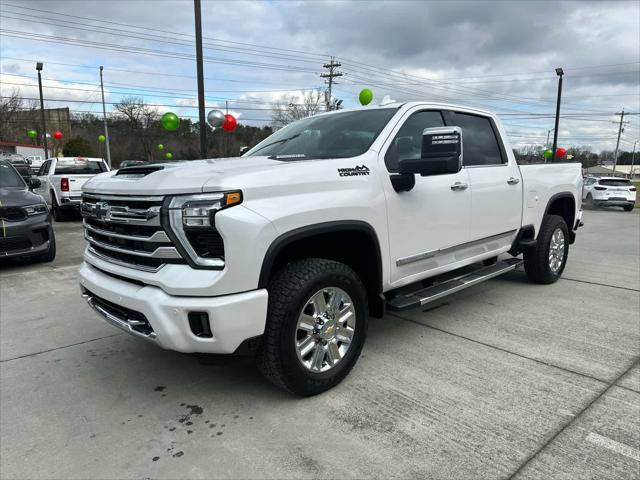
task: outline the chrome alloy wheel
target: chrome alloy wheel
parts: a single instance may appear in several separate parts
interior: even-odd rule
[[[295,345],[298,358],[305,368],[313,372],[327,372],[343,359],[347,352],[353,339],[356,325],[356,314],[352,299],[344,290],[336,287],[325,287],[314,294],[306,303],[302,310],[297,323],[295,337]]]
[[[565,237],[563,232],[560,228],[556,228],[551,238],[549,252],[549,267],[554,274],[558,274],[562,266],[565,254]]]

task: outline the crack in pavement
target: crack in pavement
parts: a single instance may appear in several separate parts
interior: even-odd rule
[[[560,280],[572,281],[575,282],[588,284],[592,285],[601,286],[618,289],[626,290],[636,292],[640,292],[640,290],[632,288],[626,287],[617,286],[608,284],[577,279],[565,277],[561,277]]]
[[[511,480],[519,473],[549,445],[562,433],[578,419],[593,405],[609,391],[614,386],[619,386],[615,384],[635,366],[638,364],[639,360],[637,357],[626,370],[616,379],[610,383],[599,393],[579,412],[561,427],[517,468],[507,479]]]
[[[618,382],[634,368],[640,361],[640,357],[634,358],[629,366],[618,376],[611,382],[586,374],[562,367],[533,358],[493,345],[461,335],[435,327],[389,312],[388,314],[398,319],[412,323],[481,345],[547,366],[599,382],[605,385],[602,391],[596,394],[579,412],[563,425],[532,454],[508,477],[509,480],[513,479],[516,475],[565,430],[584,414],[587,410],[613,387],[619,388],[636,393],[640,393],[631,388],[618,384]]]
[[[68,348],[71,347],[88,343],[125,334],[124,332],[120,332],[108,335],[67,345],[62,346],[44,350],[37,352],[27,354],[14,357],[8,359],[0,360],[0,363],[3,363],[25,358],[27,358],[50,352]]]

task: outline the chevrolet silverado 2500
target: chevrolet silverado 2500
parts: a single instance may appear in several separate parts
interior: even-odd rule
[[[560,278],[581,220],[582,172],[578,163],[518,166],[498,117],[488,112],[457,106],[416,102],[326,113],[297,121],[278,131],[239,158],[137,166],[101,174],[84,183],[82,208],[87,246],[80,272],[81,290],[89,305],[107,320],[135,336],[180,352],[229,353],[254,350],[260,371],[275,384],[299,395],[313,395],[334,386],[350,372],[363,348],[369,315],[381,317],[386,309],[401,310],[420,306],[523,265],[527,275],[534,282],[549,284]]]

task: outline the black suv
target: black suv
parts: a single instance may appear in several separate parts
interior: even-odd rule
[[[0,160],[0,264],[9,258],[28,257],[41,261],[53,261],[56,253],[55,238],[48,209],[44,199],[29,189],[39,187],[39,180],[34,177],[29,179],[29,186],[23,179],[10,162],[6,160]]]

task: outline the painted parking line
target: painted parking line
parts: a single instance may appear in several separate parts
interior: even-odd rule
[[[640,450],[631,447],[625,444],[615,441],[611,439],[592,432],[590,432],[586,439],[588,441],[605,448],[640,462]]]

